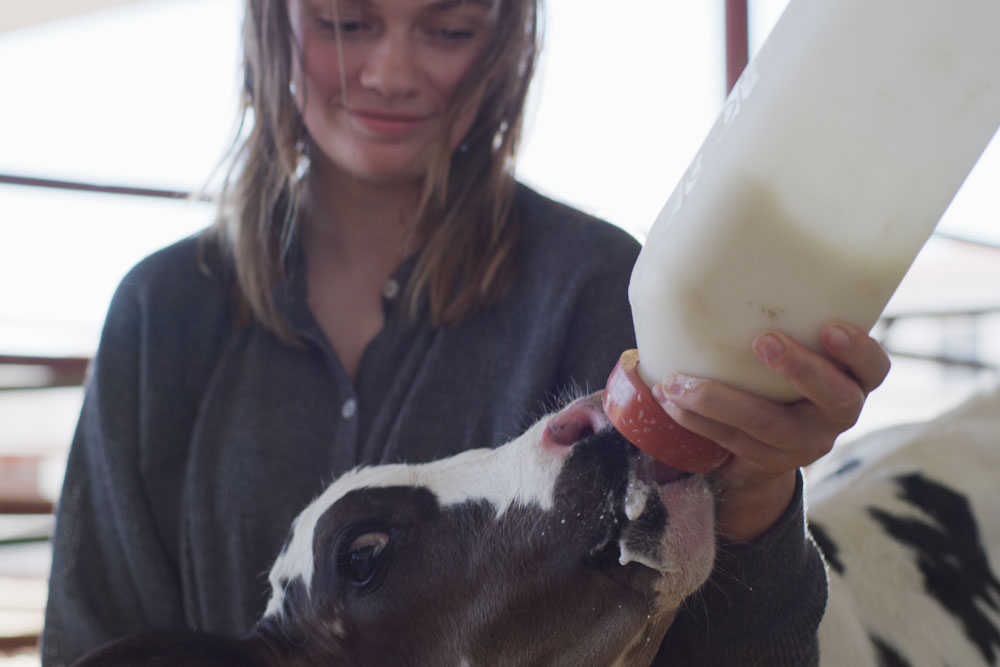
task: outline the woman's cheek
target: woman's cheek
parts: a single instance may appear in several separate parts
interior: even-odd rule
[[[327,40],[309,39],[304,46],[304,72],[307,88],[319,93],[320,99],[325,99],[341,90],[341,69],[339,65],[340,55],[336,46],[332,41]]]

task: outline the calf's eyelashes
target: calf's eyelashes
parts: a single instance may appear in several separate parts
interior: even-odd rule
[[[368,531],[342,541],[342,546],[338,549],[337,568],[339,574],[346,577],[353,583],[360,586],[369,585],[375,577],[382,562],[384,553],[391,539],[390,531]]]

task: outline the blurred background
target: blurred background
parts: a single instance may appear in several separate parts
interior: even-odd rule
[[[213,216],[211,204],[183,198],[212,184],[212,175],[234,132],[238,67],[237,36],[242,12],[240,0],[37,0],[31,3],[6,3],[0,11],[0,359],[0,665],[37,665],[35,644],[42,620],[53,506],[57,500],[67,451],[82,398],[81,382],[113,290],[124,273],[147,253],[207,226]],[[621,225],[641,241],[720,110],[732,76],[733,6],[741,7],[744,23],[736,22],[751,55],[759,46],[786,4],[784,0],[685,2],[678,0],[547,0],[546,45],[533,96],[519,174],[532,187]],[[860,422],[845,439],[891,423],[929,418],[998,381],[1000,358],[1000,140],[993,141],[902,284],[874,331],[893,355],[893,369],[886,383],[871,397]]]

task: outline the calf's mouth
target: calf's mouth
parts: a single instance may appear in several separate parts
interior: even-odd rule
[[[598,505],[590,553],[594,560],[620,567],[641,566],[665,575],[681,574],[692,580],[708,575],[705,560],[709,566],[714,556],[714,500],[704,477],[684,472],[654,459],[638,449],[609,425],[596,431],[581,434],[567,460],[559,483],[563,488],[561,493],[569,503]],[[585,507],[583,512],[577,511],[576,516],[588,516]],[[687,576],[686,570],[693,570],[692,576]]]

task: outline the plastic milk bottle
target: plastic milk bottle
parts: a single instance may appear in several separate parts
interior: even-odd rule
[[[629,289],[642,377],[650,385],[674,370],[724,381],[775,400],[797,399],[795,390],[763,365],[751,352],[752,337],[767,328],[779,328],[819,351],[819,329],[833,318],[871,327],[1000,124],[1000,0],[792,0],[768,39],[737,82],[712,130],[654,224],[634,268]]]

